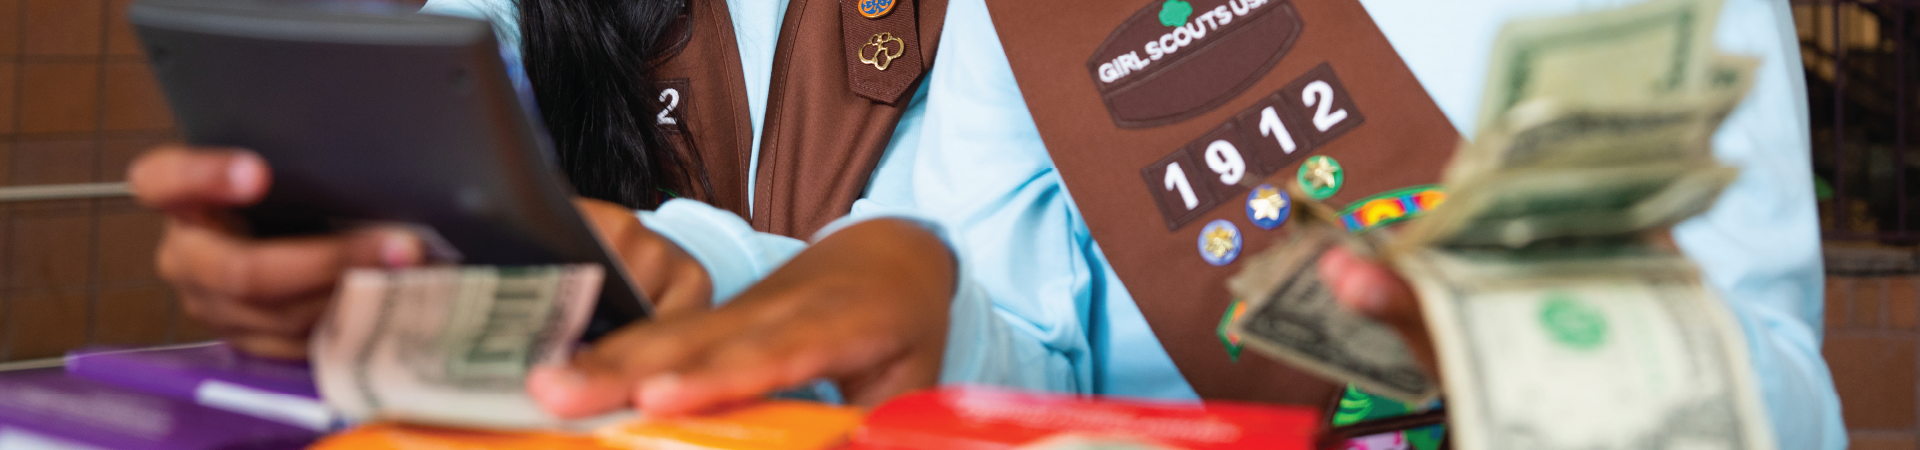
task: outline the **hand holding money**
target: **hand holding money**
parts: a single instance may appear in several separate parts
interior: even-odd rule
[[[1253,348],[1322,375],[1405,400],[1415,385],[1394,382],[1403,371],[1354,369],[1416,367],[1409,340],[1431,339],[1446,397],[1452,441],[1461,448],[1517,449],[1596,448],[1773,448],[1740,328],[1686,256],[1653,241],[1670,226],[1708,209],[1737,172],[1714,161],[1709,140],[1752,83],[1755,60],[1715,53],[1711,39],[1718,0],[1656,0],[1618,10],[1510,23],[1496,44],[1476,140],[1460,148],[1442,180],[1447,202],[1396,230],[1372,230],[1354,237],[1316,213],[1295,220],[1295,238],[1250,263],[1233,288],[1250,306],[1233,327]],[[1356,262],[1327,249],[1343,245],[1400,273],[1415,295],[1373,263]],[[1325,311],[1324,305],[1338,301],[1372,317]],[[1355,331],[1392,326],[1407,340],[1378,338],[1379,333]],[[1307,282],[1334,286],[1333,293],[1291,287]],[[1406,314],[1417,311],[1424,327],[1407,326]],[[1302,201],[1304,212],[1329,209]]]
[[[348,272],[329,313],[316,331],[311,345],[316,382],[326,403],[354,422],[381,419],[440,425],[508,429],[555,428],[570,425],[540,409],[524,391],[526,375],[534,365],[563,363],[576,345],[594,305],[603,272],[598,265],[516,267],[434,267],[398,270],[361,269]]]

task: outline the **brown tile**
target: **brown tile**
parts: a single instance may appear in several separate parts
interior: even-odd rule
[[[23,26],[25,30],[22,53],[29,55],[98,55],[102,51],[104,0],[25,0],[26,6]]]
[[[146,130],[163,130],[173,127],[173,118],[163,95],[147,64],[134,62],[113,62],[106,65],[105,106],[103,125],[106,130],[115,131]]]
[[[94,131],[97,127],[99,104],[99,63],[22,63],[20,67],[21,87],[18,133],[77,132]]]
[[[1916,436],[1910,432],[1903,433],[1855,433],[1850,436],[1849,448],[1853,450],[1915,450],[1920,447],[1920,441],[1916,441]]]
[[[0,56],[15,55],[19,53],[20,47],[19,35],[21,0],[0,0]]]
[[[94,200],[38,200],[9,203],[4,205],[8,215],[12,217],[32,216],[36,217],[55,216],[86,216],[92,212]]]
[[[1825,329],[1829,331],[1846,328],[1849,315],[1849,300],[1855,280],[1849,277],[1829,276],[1825,278],[1824,312]]]
[[[96,180],[104,182],[125,181],[127,167],[135,158],[158,145],[177,140],[170,137],[130,137],[126,138],[111,138],[101,141],[99,164],[96,174]]]
[[[143,54],[138,38],[127,18],[128,7],[134,0],[109,0],[108,16],[107,41],[107,51],[108,55],[126,56]]]
[[[187,316],[180,310],[179,301],[173,299],[172,303],[174,311],[172,323],[173,327],[170,340],[174,343],[198,342],[217,339],[219,335],[206,325]]]
[[[172,298],[169,288],[163,285],[153,285],[144,288],[104,289],[99,293],[95,311],[93,344],[108,345],[131,345],[144,346],[166,344],[168,339]]]
[[[150,210],[140,205],[136,201],[129,197],[120,197],[116,198],[105,198],[96,200],[96,211],[100,214],[131,213],[140,212],[149,212]]]
[[[116,287],[125,285],[152,284],[161,282],[156,272],[154,254],[160,239],[163,223],[160,214],[148,212],[122,212],[118,213],[103,213],[98,216],[98,283],[104,287]]]
[[[1910,329],[1920,326],[1920,280],[1912,277],[1889,278],[1887,294],[1887,326],[1899,329]]]
[[[1882,322],[1883,301],[1886,284],[1884,278],[1874,277],[1855,278],[1850,298],[1851,304],[1849,326],[1860,328],[1878,328]]]
[[[9,185],[36,185],[92,182],[95,178],[97,145],[96,141],[87,140],[22,141],[16,144],[11,156]]]
[[[0,134],[10,134],[14,132],[16,123],[16,109],[18,105],[16,93],[18,78],[18,65],[9,61],[0,61]],[[4,3],[0,3],[0,9],[5,7]],[[8,33],[1,32],[0,31],[0,36]]]
[[[91,219],[85,214],[59,215],[32,214],[28,215],[16,214],[12,221],[8,246],[10,252],[8,286],[15,289],[50,289],[83,286],[88,282],[92,264]]]
[[[1904,429],[1914,426],[1916,409],[1916,341],[1910,337],[1830,336],[1826,340],[1823,352],[1829,364],[1841,402],[1845,422],[1852,429]]]
[[[87,344],[89,305],[83,290],[14,291],[10,296],[11,309],[5,329],[9,332],[12,343],[10,357],[15,360],[59,357],[66,351]]]

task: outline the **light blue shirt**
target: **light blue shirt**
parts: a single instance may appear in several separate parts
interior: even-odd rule
[[[996,384],[1059,391],[1185,399],[1196,397],[1162,348],[1093,239],[1052,164],[1025,104],[982,0],[953,0],[948,9],[938,60],[910,104],[861,201],[814,239],[862,220],[883,217],[911,218],[940,233],[959,256],[961,283],[953,305],[943,382]],[[1831,379],[1820,353],[1822,274],[1811,178],[1808,125],[1801,65],[1786,3],[1780,0],[1727,0],[1715,38],[1722,51],[1764,58],[1754,90],[1714,137],[1715,155],[1743,172],[1712,210],[1675,228],[1675,236],[1684,251],[1696,260],[1742,322],[1780,448],[1844,448],[1846,437]],[[1633,0],[1473,0],[1467,4],[1426,0],[1361,0],[1436,103],[1462,133],[1471,137],[1491,45],[1502,23],[1517,18],[1615,7]],[[736,214],[678,199],[640,217],[649,226],[687,249],[714,277],[716,303],[732,297],[805,247],[801,241],[755,232]],[[765,100],[771,53],[784,0],[729,0],[741,46],[757,143]],[[428,9],[485,11],[506,0],[432,0]]]

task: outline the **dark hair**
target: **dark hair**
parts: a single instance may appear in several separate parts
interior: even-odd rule
[[[668,132],[656,124],[656,114],[661,108],[652,69],[669,29],[685,7],[686,0],[518,0],[523,63],[545,125],[552,137],[560,164],[579,195],[613,202],[637,209],[652,209],[669,197],[690,193],[695,177],[686,160],[698,156],[690,147],[684,156],[670,145]],[[698,183],[710,193],[703,170]]]

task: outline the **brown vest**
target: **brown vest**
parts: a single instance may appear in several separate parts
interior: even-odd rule
[[[1096,238],[1177,366],[1201,396],[1324,405],[1332,386],[1257,355],[1232,361],[1213,333],[1229,302],[1223,281],[1238,265],[1212,266],[1196,255],[1196,234],[1210,219],[1234,220],[1245,234],[1242,254],[1255,253],[1286,234],[1286,227],[1266,232],[1247,223],[1245,186],[1265,181],[1280,186],[1309,154],[1334,156],[1348,172],[1345,185],[1327,201],[1339,205],[1393,189],[1435,182],[1459,137],[1355,0],[1188,0],[1185,19],[1214,18],[1202,25],[1214,36],[1159,39],[1170,27],[1158,23],[1166,0],[1135,10],[1095,0],[988,0],[993,20],[1046,145]],[[757,186],[747,186],[752,137],[743,77],[729,13],[723,0],[693,0],[683,24],[684,36],[657,66],[667,115],[690,133],[696,149],[688,155],[709,177],[713,191],[696,190],[692,196],[747,217],[747,188],[756,189],[750,222],[759,231],[804,238],[846,213],[861,194],[919,80],[932,64],[946,8],[946,0],[899,0],[890,14],[874,20],[859,15],[861,0],[790,0],[776,48],[763,133]],[[1209,144],[1223,139],[1241,149],[1243,182],[1209,185]],[[1163,174],[1178,161],[1197,205],[1190,209],[1178,192],[1162,189]],[[900,55],[886,71],[861,61],[883,32],[902,40],[875,47]],[[1324,80],[1326,112],[1301,107],[1305,88]],[[1295,150],[1287,152],[1259,130],[1281,124],[1290,130]],[[1148,40],[1177,44],[1154,60],[1139,44]],[[1328,121],[1334,111],[1345,111],[1344,120]]]
[[[752,136],[745,86],[731,18],[724,0],[693,0],[682,23],[684,39],[659,62],[655,73],[661,84],[663,105],[672,107],[664,118],[681,123],[696,143],[691,160],[708,175],[713,192],[698,190],[689,195],[748,218],[747,189],[756,189],[750,221],[756,230],[803,239],[849,211],[854,201],[860,198],[918,82],[933,61],[946,8],[946,0],[900,0],[887,15],[872,20],[855,14],[854,0],[790,0],[777,41],[763,127],[757,186],[748,186]],[[866,39],[883,32],[901,39],[880,49],[897,55],[883,71],[850,57],[867,41],[842,38],[854,32]]]
[[[1332,385],[1251,352],[1234,360],[1216,332],[1232,300],[1223,281],[1242,267],[1231,258],[1204,259],[1209,237],[1229,223],[1240,243],[1230,248],[1242,257],[1256,253],[1289,234],[1287,223],[1270,230],[1255,226],[1248,187],[1263,184],[1284,188],[1310,156],[1331,156],[1344,170],[1344,182],[1325,202],[1338,207],[1409,187],[1434,183],[1461,138],[1356,0],[1155,0],[1117,3],[1111,0],[987,0],[998,34],[1047,149],[1092,232],[1171,358],[1201,396],[1324,406]]]

